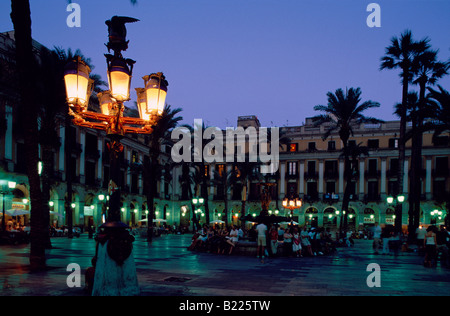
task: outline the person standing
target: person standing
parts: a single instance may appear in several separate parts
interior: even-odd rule
[[[257,257],[261,257],[261,262],[264,263],[264,258],[266,241],[266,237],[267,227],[264,223],[260,221],[258,225],[256,226],[257,236]]]
[[[301,243],[301,238],[299,233],[298,228],[294,228],[293,239],[292,248],[293,252],[297,257],[301,257],[302,256],[301,253],[302,248]]]
[[[436,235],[434,232],[434,226],[431,226],[427,228],[427,232],[425,236],[424,242],[425,252],[425,256],[424,265],[427,267],[432,267],[435,262],[436,256],[436,250],[437,244]]]
[[[378,251],[380,246],[381,240],[381,236],[382,230],[378,222],[376,222],[374,227],[373,238],[374,241],[373,242],[374,253],[376,254],[380,253]]]
[[[271,252],[274,257],[277,255],[278,243],[278,232],[276,226],[272,226],[269,234],[270,238]]]

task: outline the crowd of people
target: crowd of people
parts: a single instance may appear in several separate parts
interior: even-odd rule
[[[294,225],[286,225],[286,226],[275,224],[268,226],[262,222],[247,229],[233,225],[229,227],[219,226],[209,226],[205,225],[193,235],[191,245],[187,248],[190,250],[204,250],[212,253],[225,254],[232,254],[235,248],[244,242],[257,242],[258,257],[262,259],[266,256],[274,257],[278,256],[297,257],[325,255],[336,251],[336,247],[346,242],[335,238],[329,228],[301,227]]]
[[[293,225],[283,225],[273,224],[268,226],[262,222],[247,229],[233,225],[228,227],[212,225],[212,226],[205,225],[192,235],[192,242],[188,250],[201,250],[219,254],[232,254],[235,248],[246,242],[256,242],[258,258],[263,259],[268,256],[285,256],[289,257],[320,256],[334,253],[337,247],[354,247],[354,239],[368,239],[373,240],[374,253],[386,255],[394,251],[412,251],[412,245],[407,243],[409,239],[402,234],[396,234],[393,226],[386,225],[382,228],[377,222],[372,228],[365,231],[354,232],[350,231],[344,232],[333,231],[329,228],[315,227],[310,228]],[[441,225],[439,229],[435,226],[421,227],[417,229],[414,243],[417,248],[413,250],[424,256],[424,266],[429,267],[436,266],[439,258],[443,266],[450,267],[450,258],[449,254],[450,242],[450,234],[445,226]]]
[[[443,266],[450,267],[449,246],[450,248],[450,234],[444,225],[440,225],[439,230],[434,224],[427,227],[421,226],[417,229],[414,236],[409,236],[402,233],[399,234],[395,232],[393,226],[386,226],[382,229],[379,224],[375,223],[373,230],[373,248],[375,254],[380,254],[380,248],[381,250],[381,254],[386,255],[391,253],[392,248],[397,251],[401,249],[404,251],[414,251],[424,256],[424,266],[429,267],[436,267],[439,258]]]

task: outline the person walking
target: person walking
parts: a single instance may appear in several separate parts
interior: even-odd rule
[[[267,227],[261,220],[257,226],[256,225],[257,237],[257,257],[261,257],[261,263],[264,263],[264,259],[266,240]]]

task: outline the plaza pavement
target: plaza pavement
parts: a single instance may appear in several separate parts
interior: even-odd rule
[[[181,296],[185,297],[206,296],[224,297],[235,296],[406,296],[414,295],[425,296],[441,296],[450,294],[450,270],[439,265],[435,268],[425,268],[422,264],[423,258],[415,253],[400,253],[396,255],[373,255],[371,248],[372,241],[356,240],[353,248],[338,248],[337,255],[299,258],[278,258],[268,259],[262,264],[257,258],[232,255],[221,255],[187,251],[191,235],[168,235],[155,238],[150,245],[138,236],[134,244],[134,254],[142,296]],[[47,251],[48,271],[30,274],[28,267],[29,245],[0,246],[0,296],[87,296],[83,288],[68,288],[66,280],[70,273],[65,270],[70,263],[78,263],[83,270],[90,266],[90,262],[94,252],[95,241],[84,234],[80,238],[68,239],[64,237],[52,238],[53,249]],[[368,287],[366,280],[373,270],[367,271],[367,266],[371,263],[377,263],[381,268],[381,287]]]

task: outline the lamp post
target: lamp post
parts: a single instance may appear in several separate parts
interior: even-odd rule
[[[292,221],[293,214],[293,211],[296,209],[301,208],[302,204],[302,200],[299,198],[293,195],[291,195],[286,197],[285,197],[282,202],[282,206],[285,208],[290,210],[290,215]]]
[[[403,195],[398,195],[396,196],[388,196],[386,199],[388,205],[393,205],[395,209],[395,215],[394,224],[396,233],[400,233],[402,230],[402,219],[400,209],[401,205],[405,200],[405,196]]]
[[[202,215],[201,207],[202,207],[204,202],[204,198],[200,197],[195,197],[192,199],[193,209],[193,213],[194,219],[193,217],[194,226],[197,222],[199,226],[199,224],[201,215]],[[197,214],[200,213],[198,216],[198,221],[197,218]],[[199,208],[198,210],[197,208],[197,204]],[[199,228],[198,226],[197,229]]]
[[[125,59],[122,54],[128,47],[125,23],[138,21],[132,18],[115,16],[107,22],[109,34],[108,50],[113,50],[115,54],[105,54],[107,65],[107,71],[109,90],[98,94],[101,113],[88,110],[89,99],[93,88],[93,81],[89,76],[91,68],[79,57],[71,61],[66,65],[64,77],[65,81],[69,111],[75,125],[105,131],[110,141],[108,147],[110,154],[110,179],[108,190],[110,196],[106,222],[100,226],[101,232],[97,241],[103,246],[97,253],[97,263],[101,258],[104,250],[117,266],[122,268],[120,276],[114,276],[122,280],[130,278],[122,275],[127,272],[125,267],[127,259],[132,260],[132,244],[135,238],[129,234],[128,226],[121,221],[121,212],[120,203],[121,189],[119,185],[120,174],[119,157],[123,150],[121,139],[127,134],[149,134],[153,131],[152,127],[158,122],[164,105],[167,92],[168,83],[162,73],[153,73],[143,78],[145,87],[136,89],[138,98],[138,106],[140,118],[125,117],[123,114],[125,109],[124,102],[130,100],[130,87],[132,74],[135,61],[130,59]],[[104,275],[107,267],[101,266],[101,273],[97,264],[93,295],[106,295],[137,294],[137,278],[133,274],[130,279],[135,280],[136,290],[123,284],[124,288],[108,289],[106,279],[110,276]],[[130,265],[134,267],[134,261]]]
[[[430,212],[431,217],[430,224],[438,225],[438,220],[440,221],[444,218],[446,213],[445,211],[441,211],[437,209],[434,210]]]

